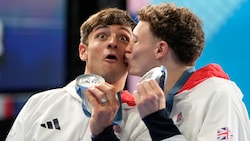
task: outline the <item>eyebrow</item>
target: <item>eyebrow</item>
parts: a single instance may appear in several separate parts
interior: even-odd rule
[[[99,25],[95,27],[94,31],[95,31],[102,28],[110,28],[108,27],[112,25]],[[118,25],[120,26],[119,29],[124,30],[130,34],[130,31],[122,25]],[[115,25],[114,23],[113,25]],[[129,26],[128,25],[128,27],[129,27]]]
[[[102,28],[108,28],[108,26],[106,25],[99,25],[95,27],[94,30],[95,31]]]
[[[126,28],[122,26],[122,27],[119,28],[126,31],[130,34],[132,33]]]

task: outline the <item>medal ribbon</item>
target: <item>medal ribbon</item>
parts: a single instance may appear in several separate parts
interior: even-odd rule
[[[85,115],[90,118],[91,116],[90,109],[87,108],[91,105],[87,105],[89,104],[84,101],[87,101],[86,97],[82,94],[82,89],[80,87],[76,86],[76,90],[77,94],[81,97],[82,101],[82,108]],[[113,122],[113,124],[118,125],[121,123],[122,117],[122,108],[121,93],[124,91],[120,91],[116,94],[118,95],[118,99],[120,104],[118,111]]]
[[[182,75],[171,90],[169,92],[166,99],[167,111],[167,112],[170,117],[170,114],[172,110],[174,98],[174,96],[182,87],[186,82],[191,75],[192,75],[195,70],[195,69],[196,68],[192,67],[188,69],[182,74]]]

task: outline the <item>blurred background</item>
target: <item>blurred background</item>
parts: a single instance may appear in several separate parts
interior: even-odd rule
[[[81,62],[78,56],[79,32],[80,26],[89,15],[94,13],[99,10],[108,7],[117,7],[128,10],[134,18],[136,15],[136,11],[144,5],[149,4],[155,4],[163,2],[174,2],[180,6],[187,6],[203,20],[206,37],[205,49],[200,59],[197,63],[196,70],[209,63],[216,63],[220,64],[230,77],[234,81],[238,84],[244,94],[243,99],[250,112],[250,96],[249,81],[250,63],[248,57],[249,57],[250,47],[247,43],[250,39],[248,33],[250,33],[250,14],[249,12],[250,4],[249,0],[231,0],[223,1],[211,0],[207,1],[181,0],[83,0],[57,0],[53,1],[49,0],[1,0],[0,3],[0,140],[4,140],[16,116],[29,97],[35,93],[45,90],[58,87],[62,87],[79,75],[83,73],[85,64]],[[139,78],[133,76],[129,76],[126,87],[133,92],[135,84]]]

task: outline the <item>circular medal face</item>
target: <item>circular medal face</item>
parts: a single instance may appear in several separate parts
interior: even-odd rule
[[[88,102],[85,92],[87,88],[96,84],[100,82],[105,82],[104,78],[98,75],[92,74],[85,74],[78,76],[76,79],[76,90],[78,94],[81,97],[82,101],[82,108],[86,116],[90,117],[91,115],[91,104]]]
[[[85,74],[78,76],[76,79],[76,83],[78,86],[87,88],[94,85],[99,82],[103,82],[105,81],[104,78],[98,75],[92,74]]]

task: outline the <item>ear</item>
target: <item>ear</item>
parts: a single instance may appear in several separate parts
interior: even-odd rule
[[[87,45],[82,43],[79,44],[79,50],[78,48],[79,52],[79,56],[82,61],[87,61],[88,58],[87,53]]]
[[[167,42],[161,40],[161,42],[160,40],[157,44],[157,47],[155,53],[157,59],[163,58],[167,53],[168,51],[168,46]]]

